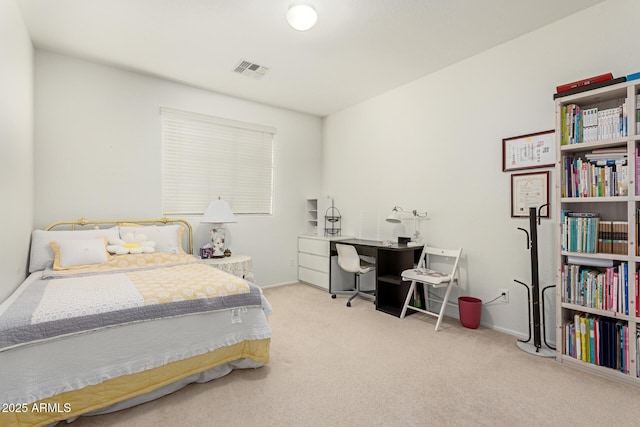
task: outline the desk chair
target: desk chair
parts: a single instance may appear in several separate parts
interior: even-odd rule
[[[435,330],[438,331],[443,318],[456,272],[462,249],[446,249],[424,246],[423,250],[419,259],[417,268],[409,269],[402,272],[402,280],[411,281],[410,287],[404,303],[400,318],[404,318],[406,314],[407,309],[418,311],[438,318],[436,323]],[[445,294],[441,303],[442,304],[439,312],[429,311],[429,299],[427,285],[436,288],[445,288]],[[442,257],[454,259],[450,273],[442,272],[429,269],[431,257]],[[425,297],[425,309],[410,305],[417,283],[422,283]]]
[[[367,273],[371,271],[375,270],[375,264],[372,264],[361,259],[354,246],[342,244],[335,244],[338,255],[338,265],[344,270],[351,273],[354,273],[355,291],[339,291],[332,294],[332,298],[336,298],[336,294],[350,294],[351,296],[346,304],[347,308],[351,306],[351,301],[358,296],[363,297],[367,299],[374,300],[375,296],[360,289],[360,275]]]

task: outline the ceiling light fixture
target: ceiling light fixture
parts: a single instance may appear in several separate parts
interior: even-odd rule
[[[289,9],[287,13],[287,21],[291,27],[299,31],[306,31],[314,27],[317,22],[318,18],[317,12],[315,10],[312,6],[304,4],[294,4]]]

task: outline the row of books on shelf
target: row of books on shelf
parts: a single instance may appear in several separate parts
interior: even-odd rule
[[[600,219],[598,213],[580,213],[568,212],[562,209],[561,217],[562,250],[565,251],[580,253],[596,253],[597,249],[597,245],[598,227]]]
[[[581,253],[591,253],[614,254],[624,255],[628,254],[628,224],[626,221],[606,220],[602,220],[597,213],[570,212],[563,210],[561,214],[562,251]]]
[[[576,104],[569,104],[562,106],[561,113],[561,145],[565,145],[609,139],[623,137],[628,135],[628,116],[625,99],[620,99],[617,106],[612,108],[600,109],[596,107],[588,108],[583,108]]]
[[[628,325],[624,322],[609,318],[581,313],[576,313],[573,318],[563,324],[563,353],[584,362],[618,370],[625,374],[629,374],[629,342],[637,341],[637,331],[630,331],[633,335],[630,340]]]
[[[562,170],[561,185],[562,197],[600,197],[623,196],[628,194],[629,171],[626,152],[626,147],[614,149],[594,150],[590,153],[583,154],[584,158],[579,156],[567,155],[561,157]]]
[[[598,213],[592,212],[574,212],[561,210],[561,242],[563,251],[579,253],[628,255],[629,251],[629,225],[627,221],[601,219]],[[640,209],[636,209],[636,239],[635,254],[640,257]]]
[[[618,265],[606,268],[566,263],[561,266],[561,287],[562,298],[564,302],[590,308],[604,310],[629,315],[630,309],[630,282],[627,262]],[[631,301],[633,301],[633,295],[638,295],[638,272],[631,273]],[[639,313],[637,306],[634,308],[632,303],[631,311],[637,317]]]

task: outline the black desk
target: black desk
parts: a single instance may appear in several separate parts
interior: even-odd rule
[[[346,239],[344,240],[331,241],[330,248],[330,256],[336,256],[337,252],[335,247],[336,243],[351,245],[355,247],[359,255],[374,257],[376,261],[376,277],[375,281],[376,291],[376,309],[395,316],[399,318],[411,282],[402,281],[401,276],[402,271],[414,267],[419,259],[423,245],[412,246],[393,244],[387,245],[379,241],[355,239]],[[408,310],[407,315],[416,313],[412,310]],[[332,290],[331,282],[328,287],[331,294]]]

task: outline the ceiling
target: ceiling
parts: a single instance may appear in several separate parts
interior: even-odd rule
[[[596,4],[602,0],[304,0],[314,6],[319,16],[317,25],[308,32],[299,32],[289,27],[284,17],[294,0],[16,0],[35,47],[88,59],[207,89],[219,93],[320,116],[324,116],[356,104]],[[241,59],[269,68],[269,72],[259,79],[232,72]]]

